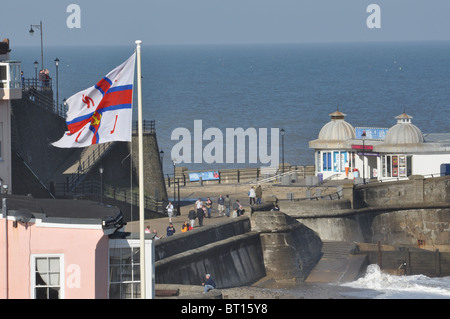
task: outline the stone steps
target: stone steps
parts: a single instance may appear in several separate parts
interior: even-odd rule
[[[366,255],[352,255],[352,254],[358,246],[351,242],[342,242],[324,241],[322,248],[322,257],[307,277],[306,282],[332,282],[336,283],[353,281],[362,275],[366,268],[368,263],[368,259]]]

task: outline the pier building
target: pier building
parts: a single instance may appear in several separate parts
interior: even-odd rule
[[[360,179],[366,183],[366,179],[389,180],[407,178],[412,175],[426,175],[441,176],[450,174],[450,133],[431,133],[425,134],[411,122],[413,117],[405,113],[396,116],[397,123],[389,128],[359,127],[355,128],[345,120],[345,114],[338,110],[330,114],[331,120],[323,126],[318,135],[318,139],[309,142],[309,147],[315,149],[315,175],[322,179]]]

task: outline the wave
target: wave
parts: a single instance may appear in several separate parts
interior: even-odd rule
[[[392,275],[384,273],[380,270],[379,266],[371,263],[368,267],[364,276],[353,282],[340,284],[342,286],[365,290],[369,290],[367,297],[378,299],[450,299],[450,277],[441,277],[431,278],[423,275],[401,276]],[[376,297],[372,296],[376,291]]]

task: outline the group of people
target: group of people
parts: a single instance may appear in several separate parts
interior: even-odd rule
[[[198,219],[198,226],[203,226],[205,218],[211,218],[213,206],[213,202],[209,196],[206,201],[204,201],[200,198],[198,198],[193,207],[188,213],[188,220],[185,220],[181,228],[181,232],[186,232],[193,229]],[[228,194],[227,196],[219,195],[217,202],[217,209],[219,216],[223,216],[235,218],[244,214],[245,210],[237,198],[233,203]],[[250,205],[261,204],[262,196],[262,189],[260,185],[256,189],[253,187],[249,190],[248,195],[250,199]],[[166,208],[169,219],[169,225],[166,230],[166,236],[171,236],[176,232],[172,222],[172,218],[174,215],[174,206],[170,201],[166,207]]]
[[[252,186],[248,192],[249,202],[250,205],[255,205],[253,204],[260,205],[262,202],[262,190],[261,185],[257,185],[256,189]]]
[[[151,230],[149,225],[148,225],[145,230],[145,233],[152,234],[154,234],[154,239],[161,239],[162,237],[163,236],[158,236],[157,230],[155,229],[152,230],[154,231]]]

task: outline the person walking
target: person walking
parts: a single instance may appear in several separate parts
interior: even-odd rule
[[[207,214],[208,218],[211,218],[212,202],[210,198],[211,197],[208,197],[206,202],[206,206]]]
[[[218,202],[218,206],[219,216],[223,216],[221,215],[224,214],[224,204],[225,200],[223,196],[221,195],[219,195]]]
[[[173,212],[173,208],[174,208],[171,202],[169,202],[166,208],[167,210],[167,212],[169,217],[169,221],[171,224],[172,220]]]
[[[226,198],[224,200],[224,204],[226,213],[225,213],[227,217],[230,217],[231,202],[231,198],[230,200],[229,195],[226,195]]]
[[[214,280],[209,273],[205,275],[206,281],[202,284],[204,287],[204,293],[206,293],[211,290],[216,288],[216,284]]]
[[[196,207],[193,208],[195,209],[191,209],[188,213],[188,217],[190,222],[191,227],[194,227],[195,220],[197,216],[196,211]]]
[[[201,199],[202,198],[198,198],[198,199],[195,204],[197,209],[197,210],[201,208],[203,205],[203,203]]]
[[[197,217],[199,222],[199,226],[203,226],[203,220],[205,216],[205,213],[203,205],[201,208],[197,209]]]
[[[256,197],[256,204],[259,205],[262,203],[262,190],[261,185],[258,185],[255,191]]]
[[[254,187],[252,186],[248,193],[249,199],[250,206],[251,205],[256,203],[255,199],[256,195]]]

